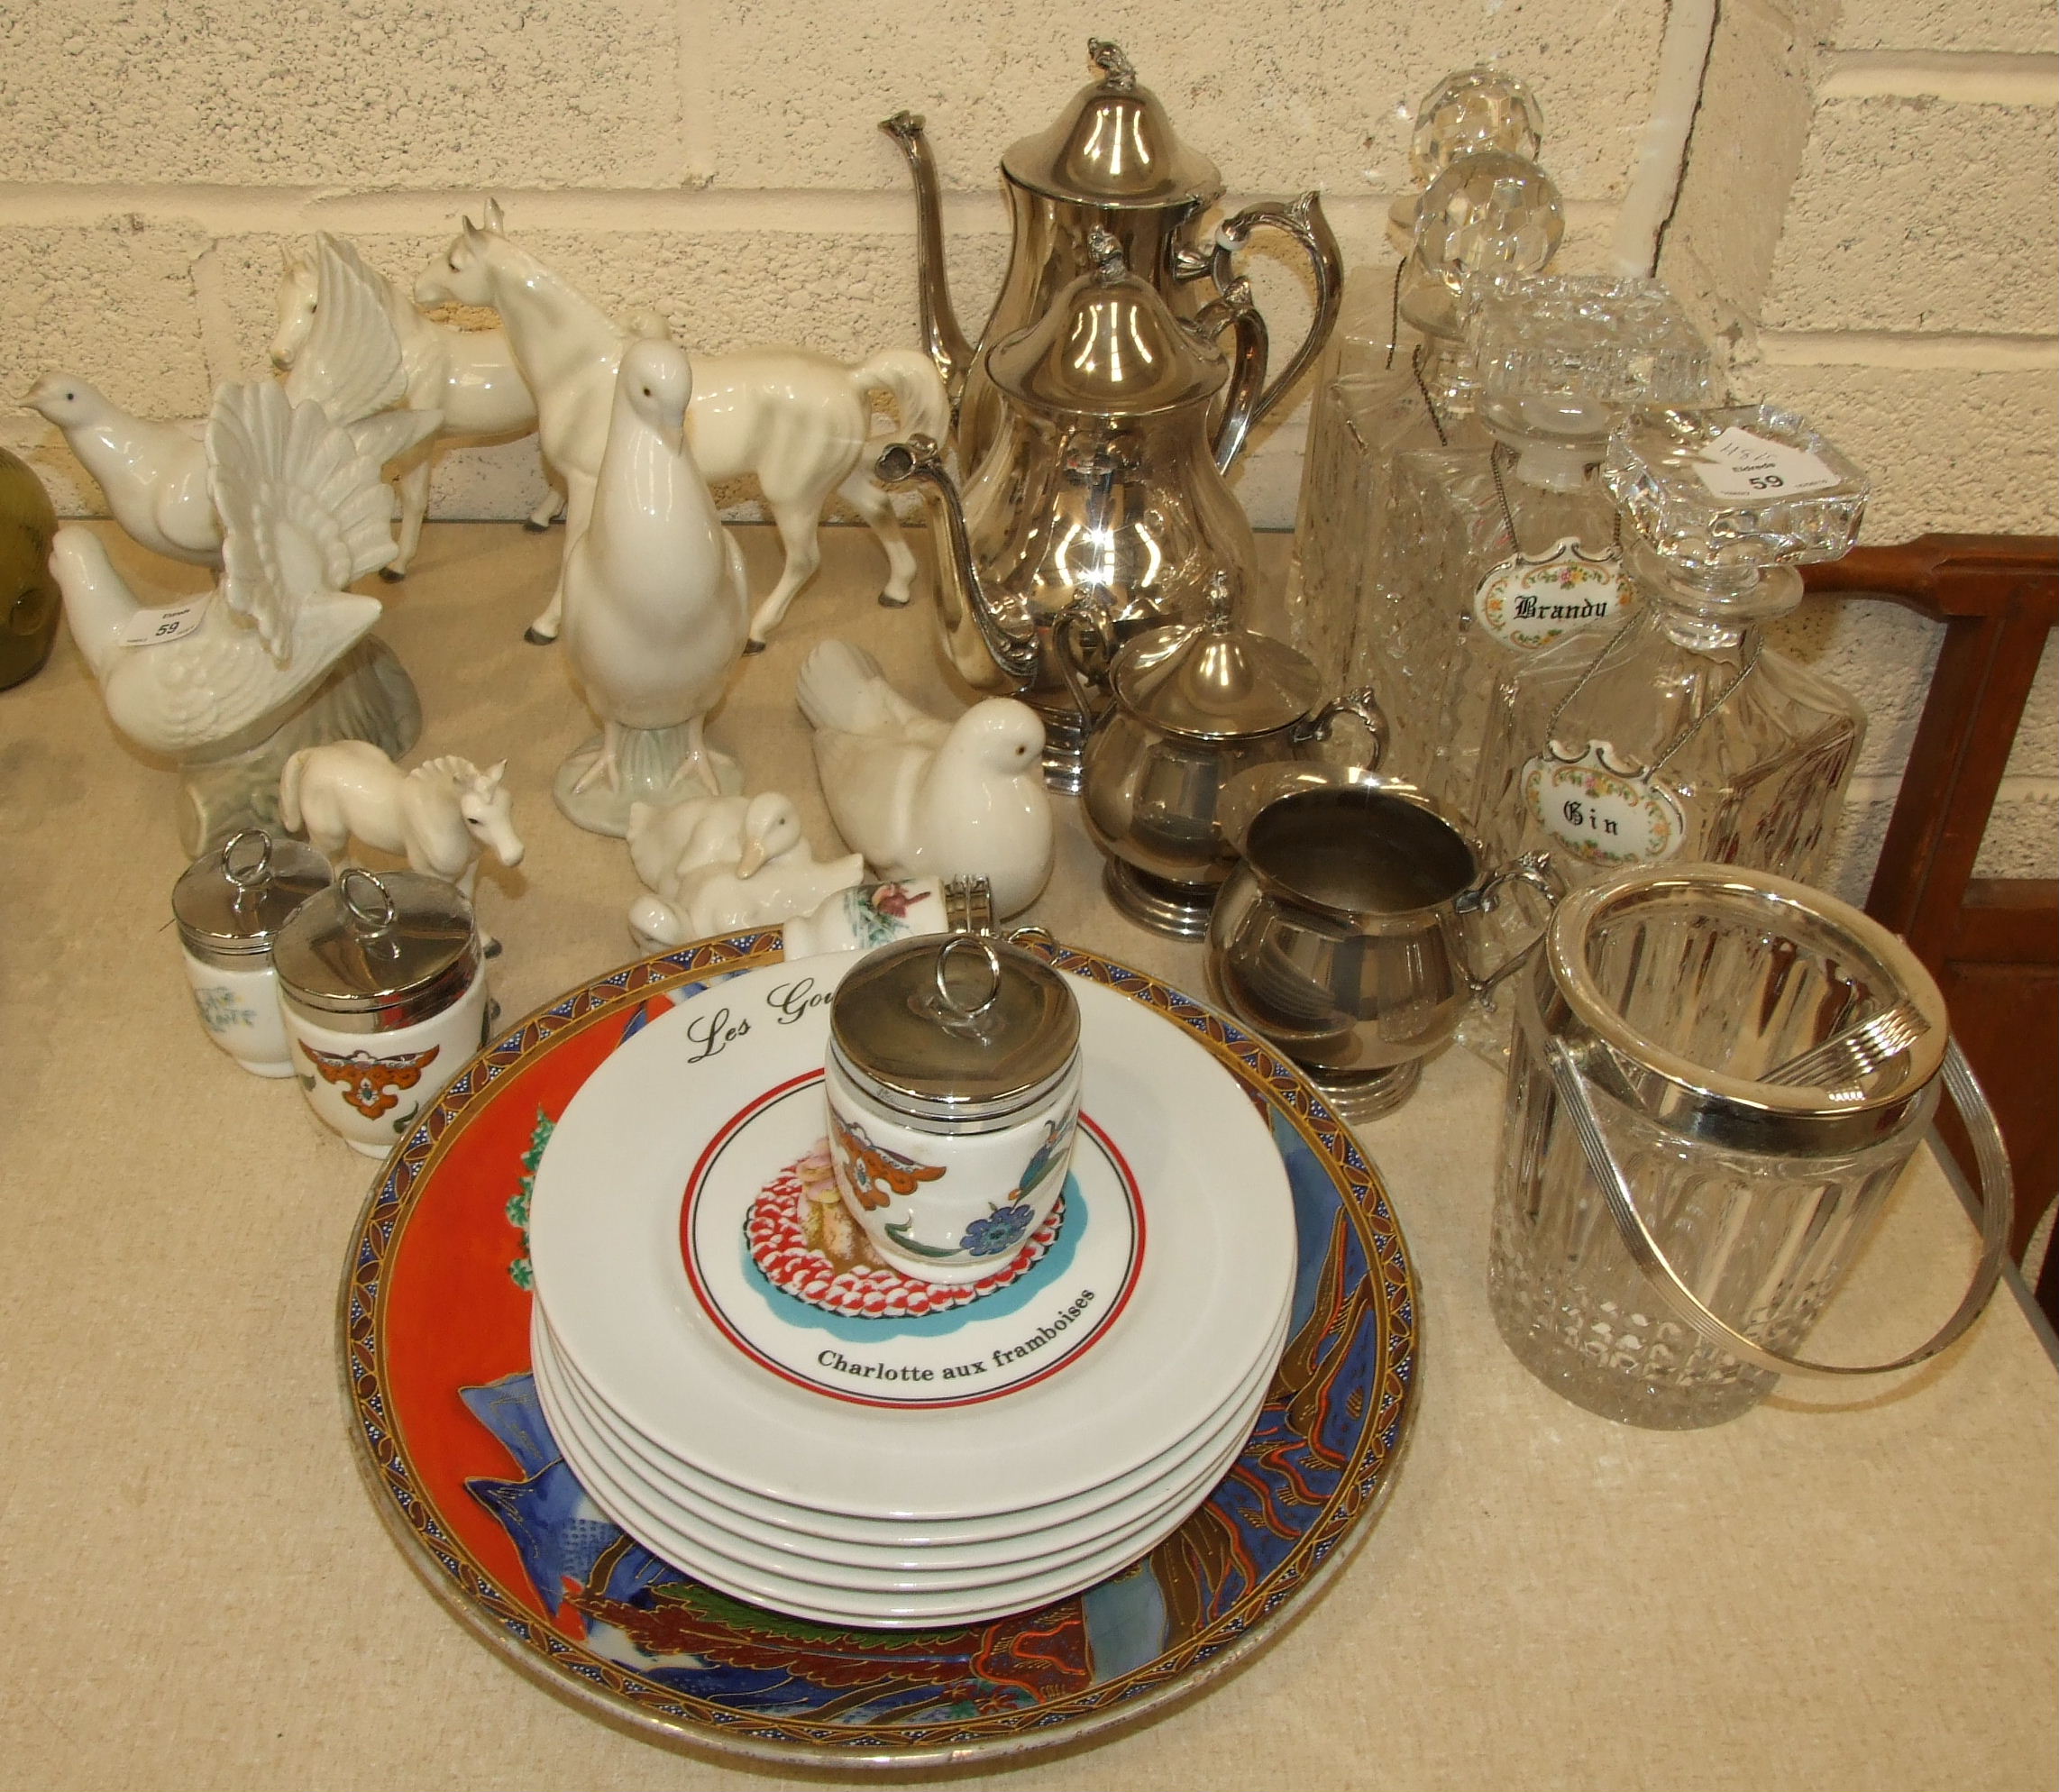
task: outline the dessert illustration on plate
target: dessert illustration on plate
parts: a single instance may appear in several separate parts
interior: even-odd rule
[[[768,1181],[746,1216],[745,1231],[752,1260],[775,1288],[811,1305],[847,1316],[887,1319],[914,1317],[959,1307],[1013,1283],[1042,1258],[1058,1235],[1066,1214],[1062,1197],[1041,1226],[1023,1240],[1030,1208],[1019,1202],[1005,1202],[973,1227],[984,1230],[979,1243],[967,1243],[966,1249],[1000,1258],[991,1272],[971,1285],[946,1286],[920,1281],[884,1264],[840,1199],[829,1140],[824,1137],[804,1156],[782,1168]],[[1048,1138],[1030,1163],[1048,1166],[1058,1140]],[[937,1176],[943,1170],[915,1165]]]

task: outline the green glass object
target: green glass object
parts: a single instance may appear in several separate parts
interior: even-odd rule
[[[29,465],[4,448],[0,448],[0,690],[23,681],[41,668],[50,655],[61,612],[61,594],[48,561],[58,520],[50,499]]]

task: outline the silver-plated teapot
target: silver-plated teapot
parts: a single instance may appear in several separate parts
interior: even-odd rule
[[[939,446],[922,438],[891,445],[879,456],[875,477],[889,486],[920,481],[939,517],[944,540],[938,556],[938,614],[947,654],[974,690],[1019,696],[1044,717],[1046,779],[1055,787],[1076,791],[1090,718],[1075,697],[1057,635],[1078,623],[1111,653],[1144,629],[1204,619],[1210,588],[1220,577],[1236,607],[1257,591],[1256,548],[1249,523],[1226,484],[1211,442],[1210,409],[1230,387],[1229,416],[1248,419],[1256,386],[1239,382],[1212,340],[1179,323],[1150,282],[1130,270],[1112,233],[1094,232],[1094,268],[1069,283],[1035,323],[994,346],[984,358],[999,406],[999,433],[962,490],[943,465]]]
[[[1091,836],[1107,856],[1103,887],[1117,909],[1149,929],[1184,938],[1204,935],[1218,892],[1234,867],[1238,851],[1222,827],[1222,804],[1231,781],[1259,766],[1304,759],[1327,739],[1339,716],[1356,716],[1368,737],[1355,750],[1364,771],[1377,769],[1385,742],[1385,723],[1369,690],[1322,702],[1322,677],[1309,658],[1284,642],[1237,626],[1224,579],[1212,587],[1209,617],[1199,627],[1168,626],[1137,635],[1116,656],[1105,682],[1110,702],[1085,750],[1082,812]],[[1083,681],[1082,701],[1094,701]]]
[[[962,468],[976,467],[1001,432],[1002,406],[985,363],[993,347],[1043,316],[1064,288],[1095,265],[1089,233],[1104,229],[1116,236],[1130,267],[1150,281],[1176,316],[1211,329],[1235,329],[1237,360],[1252,364],[1258,392],[1241,416],[1225,407],[1215,429],[1222,464],[1234,459],[1249,427],[1266,416],[1322,349],[1333,324],[1341,288],[1341,255],[1314,190],[1290,200],[1263,200],[1219,223],[1211,242],[1195,243],[1193,227],[1225,191],[1214,162],[1180,143],[1158,97],[1137,82],[1135,69],[1114,42],[1090,39],[1088,55],[1101,78],[1080,91],[1050,127],[1010,147],[1001,162],[1011,224],[1011,252],[1002,288],[976,343],[967,340],[955,315],[947,282],[938,185],[921,117],[904,111],[882,123],[911,164],[918,205],[919,303],[923,341],[945,379],[957,416],[954,441]],[[1218,307],[1238,283],[1232,258],[1256,230],[1280,229],[1301,245],[1313,265],[1317,303],[1308,332],[1276,379],[1263,382],[1267,350],[1264,325],[1255,310]]]

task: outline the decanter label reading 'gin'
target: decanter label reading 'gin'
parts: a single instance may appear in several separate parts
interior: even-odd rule
[[[1663,861],[1678,852],[1685,834],[1685,818],[1676,796],[1653,775],[1616,769],[1609,743],[1595,741],[1575,755],[1555,741],[1548,752],[1527,762],[1522,782],[1524,802],[1536,822],[1557,845],[1587,864],[1609,867]]]
[[[1542,557],[1518,553],[1501,562],[1480,582],[1474,598],[1475,618],[1495,638],[1512,650],[1527,651],[1543,646],[1577,629],[1613,625],[1626,611],[1629,589],[1620,578],[1619,561],[1612,554],[1591,556],[1581,553],[1576,538],[1562,538]]]

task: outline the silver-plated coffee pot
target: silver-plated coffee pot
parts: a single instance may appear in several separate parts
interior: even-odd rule
[[[954,442],[963,469],[976,467],[1004,425],[986,361],[993,347],[1041,317],[1066,287],[1095,264],[1089,233],[1103,228],[1116,236],[1130,267],[1151,281],[1176,316],[1206,328],[1235,330],[1237,360],[1251,364],[1260,390],[1241,416],[1225,405],[1215,429],[1222,464],[1232,461],[1250,426],[1268,413],[1321,351],[1334,322],[1341,287],[1341,255],[1314,190],[1292,200],[1261,200],[1218,224],[1211,241],[1196,242],[1194,226],[1225,191],[1215,163],[1180,142],[1158,98],[1138,82],[1134,68],[1117,44],[1090,39],[1088,55],[1101,78],[1080,91],[1049,127],[1012,145],[1002,158],[1002,186],[1011,213],[1012,251],[998,297],[976,342],[968,341],[954,313],[947,281],[938,183],[921,118],[904,110],[881,124],[909,160],[917,197],[920,318],[924,342],[944,378],[957,416]],[[1264,325],[1254,309],[1219,306],[1236,285],[1234,253],[1262,227],[1281,230],[1303,248],[1313,269],[1316,305],[1308,332],[1276,379],[1264,383],[1267,348]]]
[[[1231,782],[1259,766],[1304,759],[1319,750],[1339,716],[1356,716],[1367,736],[1352,745],[1357,761],[1368,773],[1378,767],[1386,727],[1369,690],[1322,701],[1323,679],[1313,662],[1286,643],[1237,626],[1224,578],[1211,589],[1209,615],[1199,627],[1171,626],[1135,636],[1116,656],[1105,682],[1110,702],[1085,750],[1082,812],[1091,836],[1107,856],[1103,884],[1114,906],[1141,925],[1176,937],[1199,937],[1206,932],[1216,896],[1236,864],[1237,849],[1222,825],[1222,802]],[[1060,645],[1074,648],[1079,637],[1067,634]],[[1082,702],[1095,700],[1083,681]]]
[[[1233,382],[1230,366],[1211,340],[1180,323],[1149,280],[1130,270],[1113,233],[1093,232],[1094,269],[1069,282],[1036,322],[994,346],[984,358],[999,406],[999,434],[962,489],[944,467],[939,446],[920,437],[887,447],[874,469],[883,484],[921,483],[942,527],[937,581],[938,623],[950,663],[975,690],[1019,696],[1045,719],[1047,782],[1064,791],[1079,789],[1081,754],[1092,719],[1076,699],[1057,635],[1076,625],[1112,653],[1142,630],[1205,618],[1212,582],[1223,580],[1232,606],[1242,608],[1257,590],[1256,547],[1248,520],[1226,485],[1212,441],[1210,409]],[[1248,418],[1256,387],[1240,381],[1228,401],[1232,420]]]

